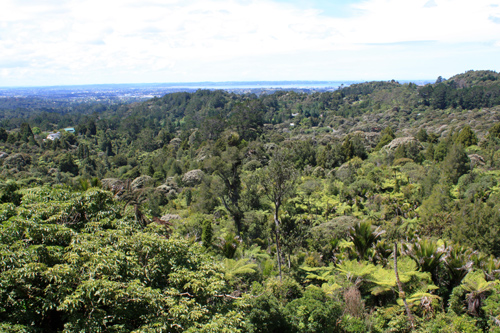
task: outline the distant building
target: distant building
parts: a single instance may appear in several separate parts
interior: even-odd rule
[[[48,135],[46,139],[50,140],[54,141],[52,140],[59,139],[61,137],[61,133],[59,132],[55,133],[53,133]]]
[[[71,133],[75,133],[75,129],[72,127],[68,128],[64,128],[65,131]]]

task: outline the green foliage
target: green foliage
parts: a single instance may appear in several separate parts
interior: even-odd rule
[[[421,271],[430,273],[432,275],[434,283],[438,283],[437,271],[439,267],[441,259],[445,253],[439,250],[437,242],[430,239],[422,239],[415,243],[412,247],[409,254],[411,258],[415,261],[419,270]]]
[[[383,147],[391,142],[395,137],[395,135],[391,127],[386,127],[381,133],[380,141],[377,144],[375,148],[375,150],[379,150]]]
[[[0,128],[0,142],[3,142],[7,141],[9,135],[7,131],[4,128]]]
[[[483,272],[471,271],[467,275],[462,282],[462,286],[463,290],[467,292],[466,297],[468,313],[476,317],[480,315],[483,300],[484,300],[489,293],[493,290],[495,285],[498,281],[493,282],[485,281]]]
[[[359,259],[360,260],[364,260],[368,258],[369,251],[376,243],[380,239],[382,232],[378,229],[373,230],[371,222],[366,221],[355,224],[349,231],[349,236],[354,245],[354,248]]]
[[[297,281],[290,277],[284,276],[281,281],[275,277],[268,278],[265,282],[265,286],[266,290],[273,294],[280,303],[280,304],[284,305],[298,298],[302,297],[303,293],[303,288]]]
[[[222,253],[225,257],[230,259],[234,257],[235,254],[240,242],[239,238],[233,233],[229,232],[224,238],[222,242],[222,246],[221,249]]]
[[[500,325],[499,319],[500,315],[500,284],[496,283],[491,289],[490,295],[484,300],[484,305],[482,309],[490,327],[493,332],[497,332]]]
[[[283,308],[274,295],[265,292],[255,297],[251,297],[248,301],[248,308],[245,318],[245,330],[252,333],[283,332],[289,331],[290,329],[283,313]]]
[[[5,183],[0,183],[0,203],[12,203],[16,205],[20,205],[21,195],[17,192],[19,188],[18,184],[14,181],[13,180],[9,180]]]
[[[465,147],[468,147],[472,145],[476,145],[478,142],[477,136],[475,134],[472,130],[470,126],[467,125],[460,131],[455,141],[456,144],[459,144]]]
[[[33,137],[33,133],[29,124],[27,123],[22,123],[20,127],[20,139],[25,142],[29,142],[29,139]]]
[[[59,170],[62,172],[68,172],[74,174],[72,175],[77,175],[78,173],[78,166],[76,165],[72,156],[70,153],[66,153],[60,158],[59,163]]]
[[[352,136],[347,135],[344,139],[344,141],[341,147],[341,150],[344,161],[348,161],[355,157],[357,157],[362,159],[366,159],[367,155],[364,145],[361,141],[361,139],[357,136],[350,137]]]
[[[216,302],[208,301],[227,291],[222,268],[203,255],[200,247],[181,239],[173,238],[168,239],[156,233],[139,231],[131,220],[112,220],[103,205],[116,205],[102,192],[91,188],[83,197],[65,191],[42,188],[24,194],[22,206],[17,209],[19,215],[31,215],[30,221],[12,215],[2,226],[3,263],[0,269],[0,278],[3,287],[0,292],[3,304],[0,316],[4,322],[36,326],[51,331],[57,329],[102,331],[109,328],[130,331],[156,326],[171,331],[188,328],[202,330],[210,324],[214,330],[220,324],[235,328],[240,325],[241,315],[234,311],[226,311]],[[76,231],[54,222],[53,214],[59,210],[63,218],[66,202],[74,209],[83,209],[86,225],[82,230]],[[74,220],[63,219],[68,226],[74,227]],[[75,200],[82,201],[81,208],[75,208]],[[23,232],[12,233],[13,227]],[[54,208],[54,200],[58,200],[58,207]],[[217,315],[212,311],[217,307]]]
[[[460,332],[469,333],[478,332],[477,321],[474,319],[466,315],[456,315],[452,313],[448,314],[440,313],[433,319],[429,320],[422,325],[421,332],[442,332],[449,333]]]
[[[424,86],[386,82],[368,82],[326,92],[278,91],[274,93],[242,94],[204,90],[188,93],[176,93],[134,104],[56,103],[33,99],[0,100],[0,319],[2,331],[239,332],[343,331],[410,332],[410,327],[396,284],[391,256],[394,242],[404,244],[398,254],[400,278],[405,298],[415,317],[415,331],[497,331],[499,260],[499,206],[500,127],[490,122],[499,115],[498,73],[478,70]],[[417,138],[392,150],[380,149],[395,139],[395,130],[400,138],[414,133]],[[62,133],[60,140],[43,140],[44,133],[75,126],[77,134]],[[186,172],[201,168],[205,175],[192,183]],[[41,111],[49,106],[53,112]]]
[[[416,135],[415,138],[421,142],[427,142],[428,138],[428,134],[425,128],[421,128]]]
[[[443,161],[446,156],[447,156],[448,152],[448,147],[446,141],[442,140],[441,140],[438,145],[434,148],[434,154],[433,159],[437,161]]]
[[[227,259],[227,257],[224,261],[224,268],[225,276],[226,280],[232,284],[236,284],[240,280],[246,276],[251,275],[255,273],[258,265],[254,263],[249,263],[247,259],[233,260],[235,259]]]
[[[290,332],[341,332],[337,322],[341,315],[342,311],[340,304],[328,299],[322,290],[314,286],[310,286],[306,290],[301,298],[296,299],[287,304],[284,310],[284,314],[291,325]]]
[[[344,332],[354,332],[358,333],[365,332],[369,332],[369,330],[366,325],[366,324],[362,318],[360,318],[354,317],[350,315],[344,315],[340,323],[341,331]]]
[[[499,236],[500,214],[498,207],[490,202],[485,203],[477,199],[474,203],[463,203],[462,207],[458,210],[454,216],[455,227],[455,231],[449,230],[449,238],[458,243],[469,246],[476,249],[479,249],[483,252],[489,254],[500,255]]]
[[[453,145],[451,149],[448,153],[442,164],[443,172],[445,178],[453,184],[456,184],[459,178],[463,175],[470,171],[470,161],[462,145]]]
[[[211,247],[212,243],[213,233],[212,222],[207,219],[203,221],[202,226],[202,233],[201,238],[203,246],[207,248]]]
[[[500,123],[497,123],[491,127],[490,128],[488,131],[489,137],[492,138],[499,138],[500,140]]]

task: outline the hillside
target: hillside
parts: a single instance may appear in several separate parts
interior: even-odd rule
[[[470,71],[423,86],[392,81],[354,84],[334,91],[306,93],[282,90],[271,94],[237,94],[219,90],[174,93],[134,104],[80,104],[70,110],[66,104],[47,109],[48,101],[8,101],[0,126],[0,256],[0,330],[32,332],[160,332],[499,332],[500,313],[500,83],[498,72]],[[47,139],[49,133],[60,131],[59,139]]]

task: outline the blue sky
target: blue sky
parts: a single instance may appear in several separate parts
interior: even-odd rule
[[[500,0],[358,0],[348,1],[292,0],[9,0],[2,0],[0,7],[0,86],[29,86],[114,83],[286,80],[412,80],[433,79],[439,76],[448,77],[474,68],[500,71]]]

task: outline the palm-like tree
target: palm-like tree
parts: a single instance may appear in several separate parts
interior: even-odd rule
[[[500,280],[500,260],[495,258],[492,254],[490,257],[481,261],[481,268],[482,268],[488,281]]]
[[[471,269],[473,262],[471,258],[474,253],[471,249],[455,245],[449,245],[449,246],[445,244],[445,254],[443,257],[443,261],[448,272],[449,280],[450,278],[449,287],[450,290],[459,285]]]
[[[355,250],[358,256],[358,260],[363,260],[367,258],[368,253],[369,249],[373,247],[380,239],[383,232],[377,228],[373,231],[372,225],[369,221],[365,221],[355,224],[349,231],[349,236],[352,241],[354,245]]]
[[[255,273],[258,265],[254,263],[245,258],[237,260],[225,258],[224,261],[224,270],[225,278],[233,285],[237,284],[245,275],[251,274]]]
[[[470,271],[464,279],[462,285],[463,289],[469,293],[466,296],[467,303],[468,307],[468,312],[474,316],[478,316],[481,309],[483,300],[487,297],[488,294],[493,288],[496,283],[494,280],[489,282],[484,279],[482,272]]]
[[[146,192],[142,189],[133,190],[130,186],[130,182],[128,180],[120,198],[121,201],[125,202],[124,212],[128,206],[132,205],[134,208],[134,213],[136,221],[142,225],[145,226],[150,223],[149,219],[146,216],[142,211],[142,205],[147,201],[147,197]]]
[[[351,281],[355,286],[360,286],[361,282],[365,280],[376,270],[376,266],[370,263],[366,262],[359,262],[355,260],[345,260],[334,269],[339,272],[341,275],[345,276],[347,280]]]
[[[437,270],[441,260],[444,254],[439,248],[437,242],[433,241],[429,239],[421,239],[413,246],[409,253],[410,257],[414,260],[421,272],[430,272],[434,283],[438,285],[437,276]]]
[[[392,254],[393,254],[392,245],[384,240],[379,240],[375,245],[374,263],[380,263],[385,268],[388,263]]]

